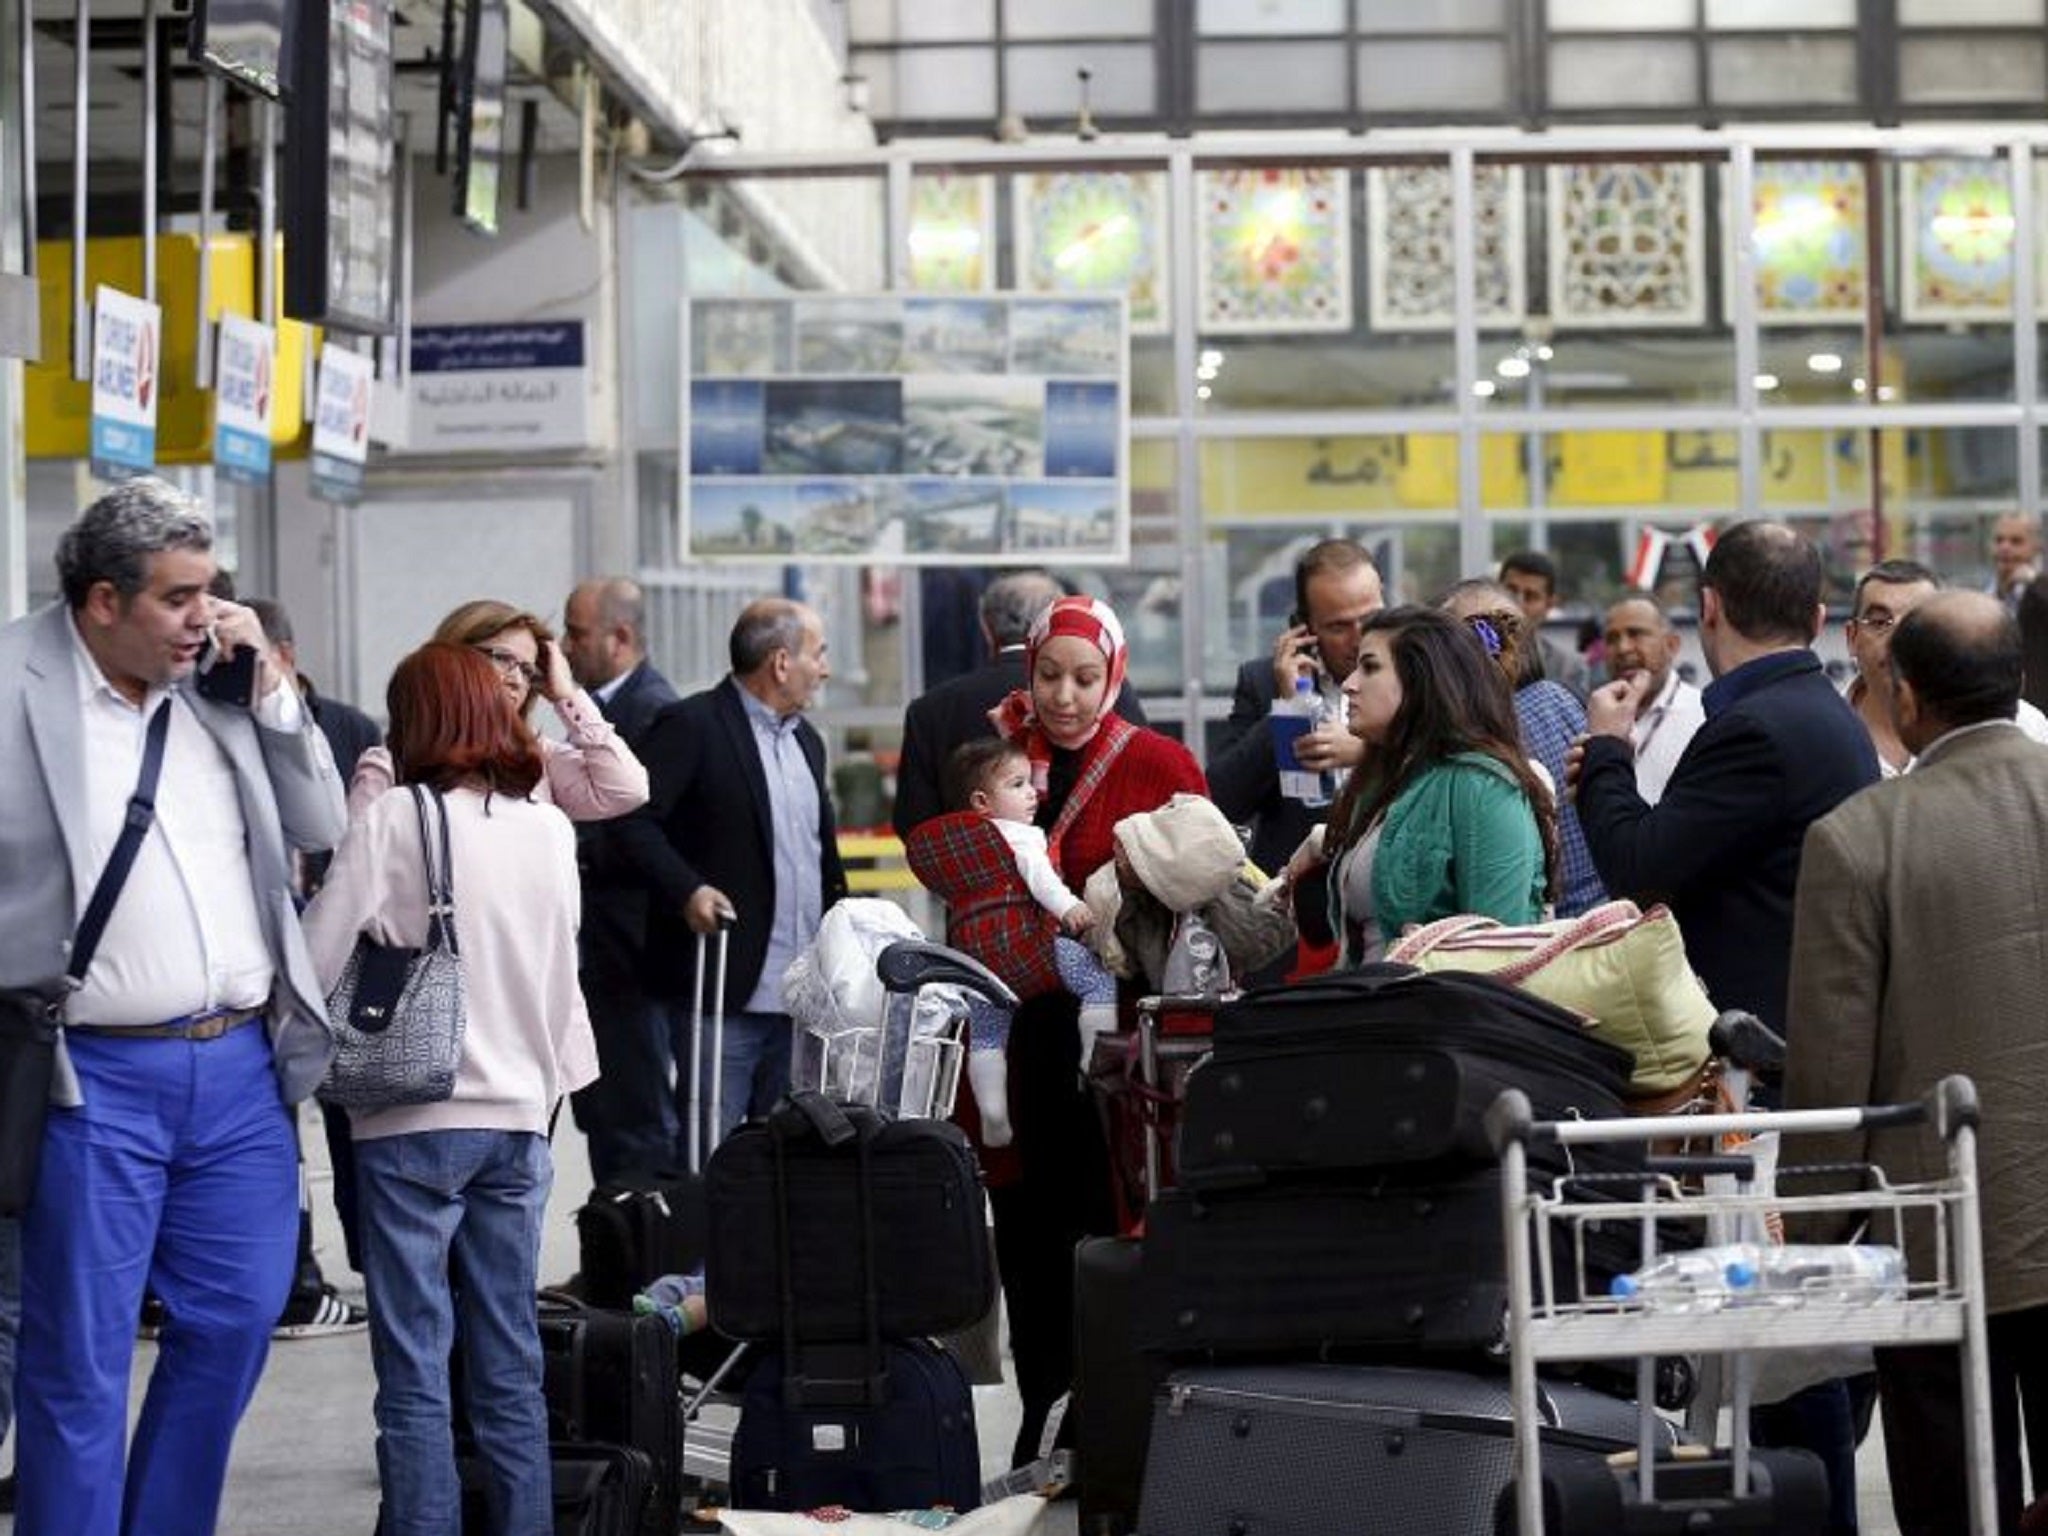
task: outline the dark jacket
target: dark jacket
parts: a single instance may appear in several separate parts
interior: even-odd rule
[[[912,827],[945,811],[943,779],[945,763],[953,750],[966,741],[994,734],[987,714],[1011,692],[1025,686],[1022,646],[1007,649],[978,669],[928,690],[906,707],[892,823],[899,837],[907,838]],[[1146,725],[1144,710],[1127,685],[1116,701],[1115,712],[1135,725]]]
[[[1680,922],[1688,956],[1717,1008],[1750,1010],[1775,1029],[1784,1030],[1796,884],[1803,841],[1810,825],[1880,776],[1869,734],[1829,682],[1816,655],[1801,649],[1760,658],[1720,679],[1708,693],[1706,722],[1688,745],[1659,804],[1649,807],[1637,793],[1629,744],[1606,735],[1589,738],[1577,792],[1580,823],[1607,891],[1612,897],[1669,904]]]
[[[684,905],[697,887],[709,883],[730,897],[739,919],[731,934],[725,1003],[728,1012],[742,1009],[760,979],[773,921],[775,894],[772,822],[766,775],[737,684],[729,677],[718,685],[660,710],[640,754],[651,773],[649,804],[616,824],[616,832],[651,891],[646,943],[646,980],[657,996],[693,997],[697,940],[683,920]],[[819,861],[823,903],[827,908],[846,894],[846,878],[836,844],[836,823],[825,785],[824,741],[808,722],[800,722],[795,735],[817,786],[819,801]]]
[[[587,978],[601,978],[609,983],[637,978],[645,942],[648,908],[648,885],[621,845],[615,821],[576,822],[578,862],[582,878],[583,906],[580,942],[581,966]],[[644,759],[646,740],[661,709],[679,701],[670,682],[645,659],[628,674],[608,700],[597,702],[627,748]]]
[[[1266,723],[1273,705],[1273,666],[1270,658],[1241,663],[1223,743],[1205,767],[1212,799],[1232,823],[1250,827],[1249,857],[1268,875],[1278,875],[1311,828],[1325,819],[1328,807],[1311,807],[1281,794],[1272,735]]]

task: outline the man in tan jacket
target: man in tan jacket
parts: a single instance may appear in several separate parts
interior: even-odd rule
[[[1983,1102],[1979,1153],[2000,1529],[2013,1530],[2021,1503],[2017,1406],[2023,1397],[2034,1443],[2034,1486],[2048,1485],[2048,1306],[2048,1203],[2040,1194],[2048,1141],[2048,941],[2040,898],[2048,886],[2048,756],[2012,724],[2022,678],[2018,627],[1993,596],[1950,591],[1927,598],[1898,623],[1892,640],[1893,708],[1900,739],[1915,759],[1911,772],[1852,797],[1808,831],[1798,884],[1788,1017],[1787,1108],[1895,1102],[1917,1098],[1947,1073],[1968,1074]],[[1948,1345],[1877,1352],[1891,1486],[1901,1536],[1954,1531],[1963,1523],[1967,1492],[1958,1352]],[[1924,1130],[1895,1130],[1797,1149],[1801,1161],[1872,1160],[1896,1182],[1944,1176],[1944,1152]],[[1931,1276],[1931,1241],[1909,1228],[1909,1272]]]

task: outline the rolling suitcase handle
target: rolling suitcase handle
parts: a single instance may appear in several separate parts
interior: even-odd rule
[[[688,1170],[700,1174],[719,1139],[722,1125],[722,1069],[726,981],[730,933],[737,920],[729,911],[719,913],[714,981],[711,991],[709,1072],[710,1080],[710,1114],[707,1128],[703,1112],[704,1043],[706,1019],[706,974],[710,935],[698,933],[686,1101]]]

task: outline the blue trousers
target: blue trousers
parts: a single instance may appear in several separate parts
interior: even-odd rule
[[[85,1103],[50,1112],[35,1200],[23,1221],[23,1317],[17,1374],[17,1536],[207,1536],[214,1529],[234,1432],[259,1378],[292,1279],[297,1222],[296,1146],[291,1121],[280,1099],[265,1030],[251,1024],[209,1042],[68,1036]],[[125,1446],[130,1367],[145,1284],[164,1300],[168,1316],[132,1447]]]
[[[376,1395],[377,1449],[386,1536],[454,1536],[461,1523],[447,1362],[459,1333],[463,1355],[469,1424],[485,1464],[492,1531],[498,1536],[550,1536],[555,1529],[536,1294],[542,1220],[553,1177],[546,1138],[527,1132],[453,1128],[358,1141],[356,1158]]]
[[[20,1325],[21,1283],[20,1224],[14,1218],[0,1218],[0,1442],[4,1442],[13,1420],[17,1343]]]
[[[790,1088],[792,1056],[792,1025],[788,1014],[736,1011],[726,1016],[721,1055],[721,1123],[715,1128],[709,1127],[711,1070],[709,1042],[700,1042],[697,1065],[702,1091],[706,1156],[709,1149],[749,1116],[764,1116]],[[691,1058],[691,1020],[687,1011],[678,1010],[675,1018],[677,1061],[686,1064]],[[680,1108],[681,1136],[688,1137],[687,1104]],[[678,1078],[678,1097],[687,1096],[687,1079]]]

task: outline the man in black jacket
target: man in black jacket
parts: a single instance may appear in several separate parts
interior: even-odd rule
[[[1575,753],[1579,818],[1604,885],[1613,896],[1669,904],[1680,921],[1689,960],[1718,1008],[1749,1010],[1781,1033],[1785,1027],[1796,884],[1808,826],[1880,777],[1870,735],[1828,680],[1811,646],[1824,624],[1822,564],[1814,546],[1785,525],[1754,521],[1733,526],[1718,540],[1701,577],[1700,641],[1715,680],[1703,693],[1705,718],[1655,807],[1644,802],[1636,787],[1629,730],[1649,679],[1639,672],[1596,689],[1589,703],[1589,737]],[[1855,1532],[1854,1431],[1848,1384],[1835,1380],[1758,1410],[1752,1422],[1759,1444],[1808,1447],[1820,1454],[1830,1473],[1833,1536]]]
[[[952,751],[963,742],[993,734],[988,712],[1013,690],[1027,686],[1023,668],[1024,647],[1033,621],[1063,592],[1057,580],[1041,570],[1017,570],[1001,576],[984,589],[980,602],[981,627],[990,649],[990,659],[981,668],[929,689],[906,707],[892,823],[899,837],[907,837],[912,827],[947,810],[941,787],[945,765]],[[1136,726],[1146,724],[1144,713],[1131,689],[1120,692],[1115,711]]]
[[[649,804],[616,825],[629,856],[651,888],[645,967],[651,989],[686,1010],[694,996],[699,938],[732,924],[724,1003],[722,1122],[706,1140],[714,1140],[750,1113],[765,1113],[790,1084],[790,1024],[780,993],[784,972],[815,935],[824,910],[846,893],[826,779],[824,740],[801,716],[829,675],[823,626],[813,610],[785,599],[761,599],[744,609],[729,638],[731,674],[719,684],[660,711],[641,754],[652,778]],[[688,1060],[695,1042],[678,1041],[678,1060]]]
[[[573,1096],[573,1111],[588,1140],[592,1178],[602,1185],[629,1171],[668,1168],[675,1160],[677,1119],[668,1081],[672,1060],[670,1009],[648,993],[644,973],[649,888],[619,848],[613,823],[598,821],[575,826],[584,905],[579,940],[579,972],[599,1055],[600,1078]],[[628,749],[640,755],[659,710],[679,700],[672,685],[646,658],[644,595],[636,583],[622,578],[600,578],[577,585],[565,604],[561,647],[578,684],[587,690]]]

